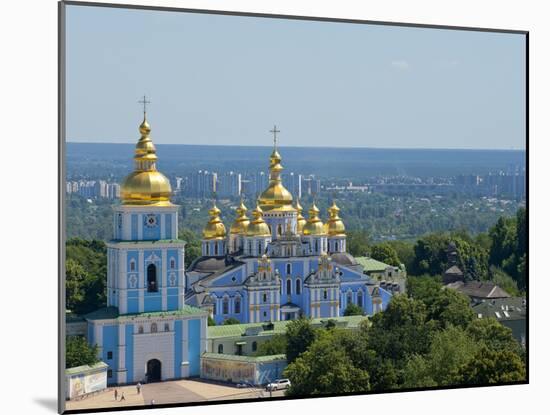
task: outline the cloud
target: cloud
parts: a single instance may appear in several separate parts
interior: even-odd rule
[[[407,70],[410,68],[410,64],[407,61],[403,60],[395,60],[391,62],[391,66],[397,69],[402,70]]]

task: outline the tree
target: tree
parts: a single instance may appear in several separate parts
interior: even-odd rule
[[[257,356],[267,356],[281,354],[285,354],[287,347],[287,339],[286,335],[282,334],[276,334],[268,340],[264,342],[259,344],[258,348],[254,355]]]
[[[447,255],[446,250],[450,239],[442,233],[426,235],[422,238],[418,239],[414,247],[415,257],[412,269],[410,270],[413,275],[420,275],[424,274],[435,275],[442,275],[447,265]]]
[[[493,350],[508,350],[518,354],[521,354],[521,347],[518,341],[513,337],[511,329],[500,324],[496,319],[490,318],[482,318],[471,321],[466,330],[468,334],[476,343],[485,345]]]
[[[489,270],[491,281],[493,282],[503,289],[508,293],[513,296],[521,296],[521,292],[518,288],[518,283],[509,275],[500,268],[491,265]]]
[[[98,345],[90,346],[85,338],[80,336],[66,337],[66,368],[76,367],[84,365],[91,365],[98,362]]]
[[[516,244],[516,224],[514,218],[510,218],[500,217],[495,225],[490,229],[489,234],[491,241],[491,247],[489,253],[489,264],[502,267],[504,261],[509,258],[514,252]]]
[[[297,396],[357,392],[364,392],[370,390],[369,377],[367,372],[354,366],[339,343],[340,330],[321,331],[317,339],[311,344],[310,348],[294,361],[288,365],[283,374],[290,379],[292,385],[287,393],[291,396]]]
[[[223,325],[228,325],[241,324],[241,322],[237,319],[233,317],[229,317],[231,318],[228,318],[223,321]]]
[[[435,297],[437,297],[441,291],[442,287],[441,278],[426,275],[418,277],[411,276],[407,278],[407,293],[409,297],[422,301],[428,304],[433,302]]]
[[[286,328],[287,345],[286,352],[287,360],[290,364],[299,356],[308,349],[308,347],[312,344],[316,337],[316,329],[311,324],[310,319],[301,318],[289,322]]]
[[[498,350],[492,349],[483,344],[471,360],[462,367],[459,373],[462,383],[472,385],[498,384],[502,383],[522,381],[526,381],[526,369],[524,363],[518,354],[508,350]]]
[[[368,235],[366,231],[358,230],[354,230],[347,233],[347,241],[346,243],[349,253],[354,256],[363,256],[367,253],[369,248],[369,244]]]
[[[207,324],[209,326],[215,326],[216,324],[215,320],[209,315],[208,317]]]
[[[413,264],[415,257],[414,248],[414,244],[410,242],[395,240],[397,241],[389,241],[387,242],[395,251],[400,262],[404,264],[406,270],[409,271],[413,268]]]
[[[426,304],[428,308],[428,319],[434,321],[441,328],[446,328],[450,326],[454,326],[466,328],[470,322],[474,319],[474,313],[471,308],[469,298],[461,293],[451,289],[443,289],[435,296],[431,302]]]
[[[66,309],[73,311],[74,310],[79,310],[80,306],[83,302],[85,297],[84,286],[84,282],[89,278],[81,264],[72,259],[67,259],[66,264],[65,293],[66,291]]]
[[[364,313],[363,309],[359,306],[353,303],[349,303],[344,311],[344,316],[361,315],[365,314]]]
[[[397,255],[396,251],[390,244],[386,243],[380,243],[371,247],[370,252],[370,256],[374,259],[393,266],[400,266],[401,262]]]

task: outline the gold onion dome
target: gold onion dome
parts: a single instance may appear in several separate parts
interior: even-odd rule
[[[240,204],[236,209],[237,215],[236,219],[231,226],[230,231],[231,234],[239,234],[244,235],[250,222],[249,218],[246,215],[247,209],[242,200]]]
[[[149,135],[151,130],[144,113],[144,118],[142,123],[139,128],[141,137],[136,145],[134,158],[135,166],[134,171],[125,178],[121,186],[121,200],[123,205],[171,205],[170,198],[172,192],[169,180],[161,173],[156,168],[156,149]]]
[[[329,218],[326,224],[326,228],[328,235],[333,236],[341,235],[345,235],[345,228],[344,224],[339,215],[340,208],[333,202],[332,206],[328,208]]]
[[[258,199],[259,204],[263,210],[271,210],[275,209],[282,210],[295,210],[292,206],[293,198],[291,193],[284,187],[280,176],[282,171],[284,168],[280,163],[282,159],[280,155],[275,145],[275,147],[270,157],[270,164],[269,168],[270,172],[269,181],[269,185],[261,194]]]
[[[320,211],[314,203],[309,210],[309,217],[303,229],[303,235],[325,235],[326,233],[325,227],[318,215]]]
[[[246,236],[271,236],[271,233],[269,227],[263,219],[263,212],[259,205],[251,212],[254,218],[249,224],[246,231]]]
[[[212,208],[209,211],[210,219],[203,230],[203,239],[221,239],[225,238],[226,234],[226,229],[224,225],[219,216],[221,212],[219,208],[214,204]]]
[[[303,232],[303,229],[307,221],[302,214],[303,210],[303,208],[299,202],[299,200],[297,200],[295,207],[295,208],[297,212],[297,231],[299,234]]]

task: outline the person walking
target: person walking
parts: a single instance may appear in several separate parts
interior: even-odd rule
[[[150,403],[151,405],[155,405],[155,400],[153,399],[151,399]]]
[[[141,390],[141,386],[142,386],[140,382],[138,382],[137,386],[136,384],[137,394],[139,395]]]
[[[120,401],[126,400],[125,399],[124,392],[122,392],[121,395]]]
[[[118,391],[116,388],[114,391],[114,397],[115,401],[117,400],[118,396]]]

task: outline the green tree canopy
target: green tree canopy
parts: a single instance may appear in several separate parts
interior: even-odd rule
[[[97,356],[98,352],[98,345],[90,346],[85,338],[80,336],[66,337],[66,368],[76,367],[84,365],[91,365],[98,362],[99,360]]]
[[[287,347],[287,339],[286,335],[282,334],[276,334],[268,340],[264,342],[259,344],[258,348],[254,356],[265,356],[281,354],[285,354]]]
[[[496,384],[509,382],[524,381],[526,378],[526,369],[524,363],[518,354],[508,350],[495,350],[490,348],[483,344],[475,354],[471,360],[462,367],[459,373],[462,383],[472,385]]]
[[[352,230],[347,232],[347,239],[346,243],[349,253],[354,256],[364,256],[368,252],[369,248],[369,240],[367,232],[363,230]]]
[[[395,249],[388,243],[382,243],[374,245],[370,248],[370,256],[374,259],[393,266],[400,266],[401,262],[399,258]]]
[[[229,325],[240,324],[240,321],[237,319],[233,317],[231,317],[226,319],[225,319],[222,324],[225,325]]]
[[[357,304],[351,303],[350,304],[349,303],[344,311],[344,316],[361,315],[365,314],[364,313],[363,309],[359,306]]]
[[[286,354],[288,363],[291,363],[299,356],[308,349],[308,347],[312,344],[316,337],[316,329],[311,324],[310,319],[301,318],[289,322],[286,328],[287,343]]]

